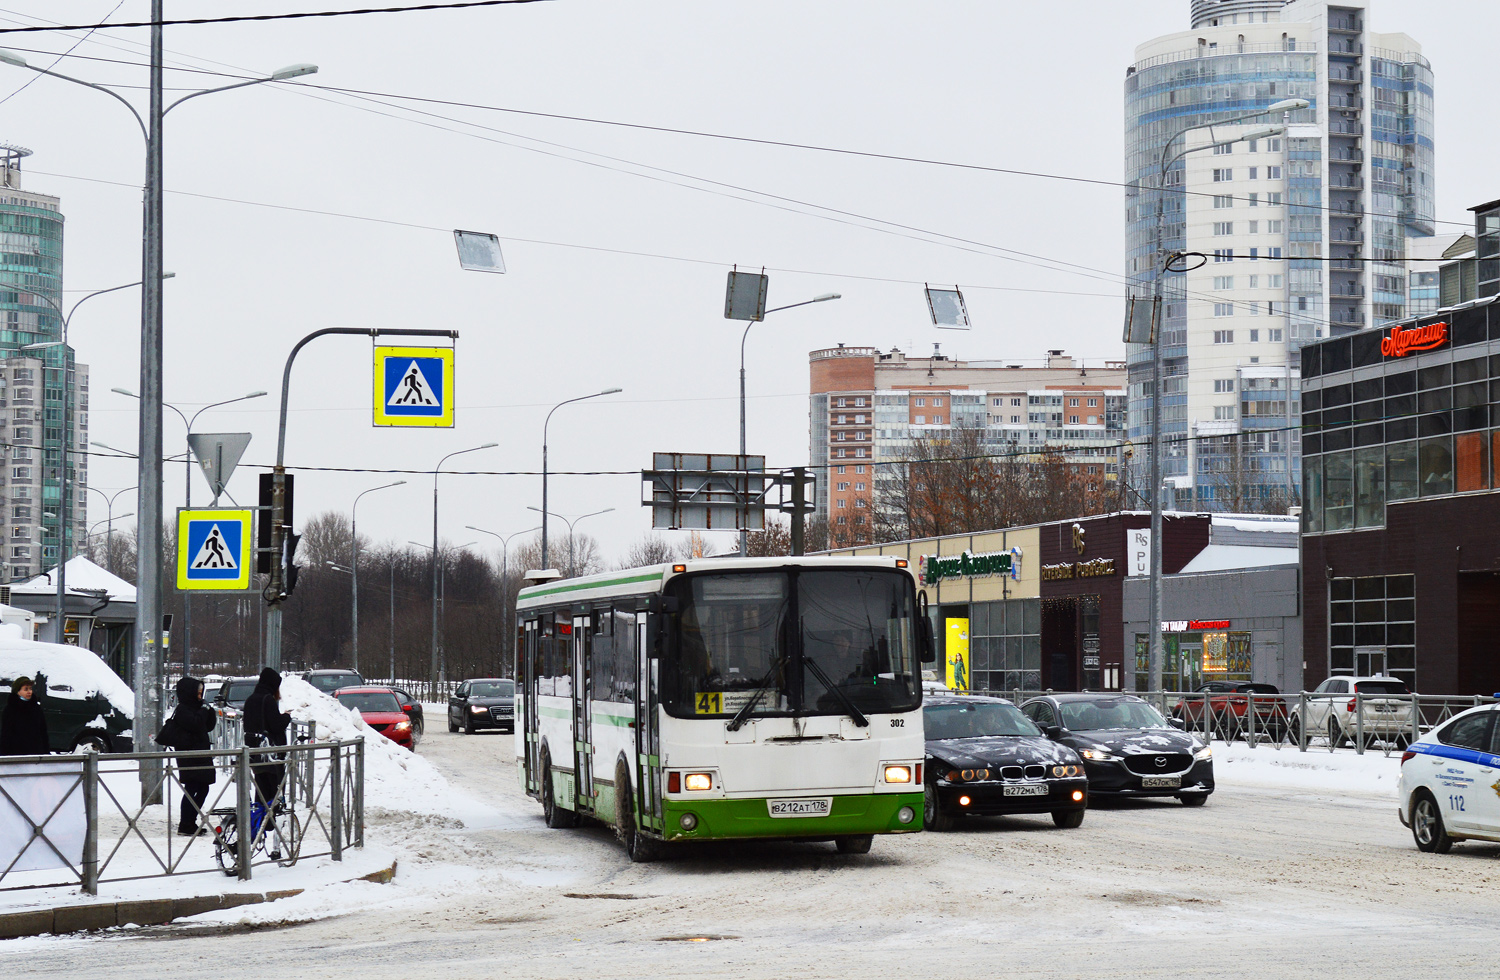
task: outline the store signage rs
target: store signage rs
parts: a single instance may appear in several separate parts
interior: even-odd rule
[[[1381,352],[1383,357],[1404,357],[1410,352],[1434,349],[1447,342],[1449,338],[1449,327],[1447,322],[1441,321],[1422,326],[1410,328],[1392,327],[1388,335],[1381,338]]]

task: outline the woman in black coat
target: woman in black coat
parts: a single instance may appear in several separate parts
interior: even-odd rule
[[[22,756],[47,754],[51,751],[45,716],[37,700],[32,679],[23,676],[14,679],[3,716],[0,716],[0,756]]]
[[[264,667],[255,688],[244,704],[242,716],[246,745],[252,747],[271,745],[286,746],[288,739],[287,731],[291,720],[290,715],[282,712],[279,708],[281,676],[274,668]],[[284,754],[258,753],[251,767],[258,790],[258,801],[268,806],[274,802],[285,774]]]
[[[163,733],[164,743],[181,752],[206,751],[212,748],[210,736],[217,721],[216,712],[202,701],[203,681],[186,675],[176,685],[178,704]],[[178,833],[187,837],[207,833],[206,827],[200,825],[200,816],[210,788],[216,780],[216,770],[211,758],[179,759],[177,765],[183,790],[178,828]]]

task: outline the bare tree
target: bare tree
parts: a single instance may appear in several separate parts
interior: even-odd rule
[[[667,563],[678,560],[686,556],[686,548],[654,533],[649,533],[630,547],[623,558],[620,568],[632,568]]]

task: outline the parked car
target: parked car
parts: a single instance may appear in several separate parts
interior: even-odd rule
[[[514,699],[515,687],[513,680],[501,678],[478,678],[466,680],[459,685],[449,700],[447,711],[449,732],[456,732],[461,728],[469,735],[482,728],[496,728],[513,733],[515,721]]]
[[[419,741],[425,731],[425,724],[424,711],[421,702],[417,700],[407,691],[392,687],[392,691],[397,697],[402,709],[412,721],[414,735]]]
[[[412,721],[401,708],[398,697],[392,689],[385,687],[356,686],[337,690],[332,694],[338,702],[346,708],[359,711],[363,719],[371,728],[400,745],[414,751],[416,739]]]
[[[1413,742],[1402,755],[1398,787],[1398,813],[1403,824],[1411,828],[1417,847],[1423,852],[1447,853],[1455,841],[1471,839],[1500,842],[1500,779],[1495,778],[1500,767],[1500,706],[1492,704],[1465,710],[1447,723]]]
[[[1187,806],[1203,805],[1214,789],[1212,750],[1200,737],[1172,728],[1154,707],[1134,695],[1103,693],[1053,694],[1029,699],[1021,709],[1048,737],[1076,750],[1083,759],[1091,797],[1131,797],[1174,796]]]
[[[231,709],[237,712],[243,709],[244,703],[253,691],[258,681],[258,676],[234,677],[224,679],[216,693],[213,702],[222,709]]]
[[[0,716],[4,711],[13,678],[24,676],[32,678],[36,698],[46,721],[51,752],[70,752],[86,747],[102,752],[132,752],[134,697],[129,687],[94,652],[74,646],[5,638],[0,639],[0,695]]]
[[[1087,805],[1088,785],[1083,762],[1073,749],[1048,739],[1018,708],[1004,699],[974,696],[936,695],[924,698],[923,713],[926,739],[924,829],[939,831],[950,829],[955,819],[970,815],[1049,813],[1057,827],[1080,827]]]
[[[351,670],[335,669],[319,669],[308,671],[302,678],[320,692],[327,694],[332,694],[342,688],[364,686],[365,682],[361,675]]]
[[[1326,734],[1332,746],[1347,745],[1362,733],[1367,746],[1375,741],[1392,742],[1404,749],[1411,740],[1415,700],[1405,681],[1389,676],[1337,676],[1325,679],[1307,698],[1306,711],[1307,732],[1309,737]]]
[[[1173,726],[1201,733],[1206,730],[1226,741],[1246,736],[1250,731],[1249,708],[1253,696],[1255,710],[1254,729],[1257,736],[1281,740],[1289,732],[1289,715],[1286,702],[1276,687],[1268,684],[1227,681],[1211,681],[1200,685],[1191,695],[1186,695],[1170,709]]]

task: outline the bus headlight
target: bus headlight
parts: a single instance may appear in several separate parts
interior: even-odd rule
[[[684,775],[684,786],[686,791],[708,791],[712,789],[712,775],[708,773],[689,773]]]
[[[912,771],[910,766],[904,765],[886,765],[884,769],[884,782],[889,783],[912,783]]]

